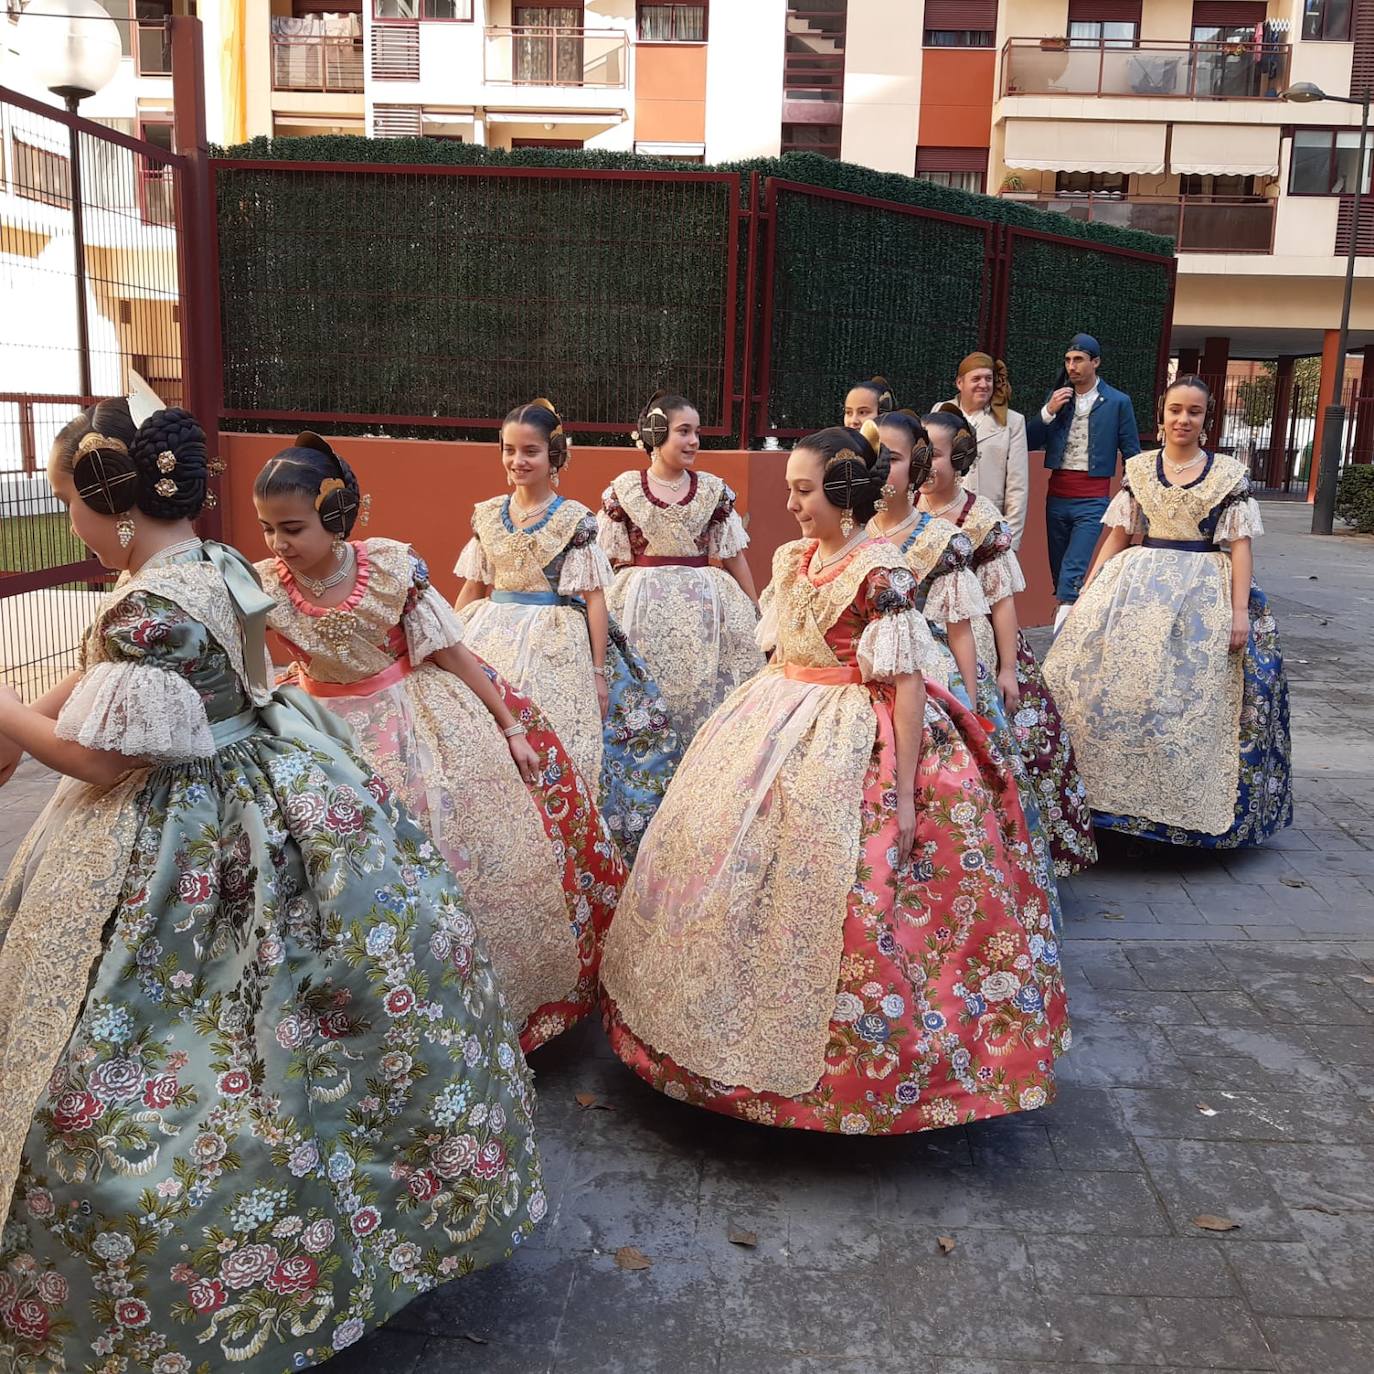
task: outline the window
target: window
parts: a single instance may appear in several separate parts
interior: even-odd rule
[[[385,20],[470,21],[473,17],[471,0],[374,0],[374,19]]]
[[[675,42],[698,43],[706,41],[706,27],[707,5],[688,3],[637,3],[637,32],[640,42]]]
[[[993,46],[994,33],[983,30],[940,30],[926,29],[924,36],[924,46],[930,47],[989,48]]]
[[[1333,41],[1349,41],[1351,34],[1351,0],[1305,0],[1302,27],[1302,37],[1306,40]]]
[[[984,192],[988,152],[987,148],[952,148],[927,146],[916,149],[915,178],[969,192],[980,193]]]
[[[1116,173],[1058,172],[1056,176],[1056,196],[1078,196],[1121,199],[1128,194],[1129,174]]]
[[[514,12],[516,29],[513,58],[513,76],[516,83],[537,84],[581,85],[584,73],[584,41],[580,26],[585,14],[578,6],[516,6]]]
[[[930,171],[917,171],[915,175],[916,179],[924,180],[931,183],[969,192],[982,193],[984,186],[985,173],[973,171],[932,170]]]
[[[1074,20],[1069,23],[1069,39],[1071,47],[1133,48],[1137,46],[1139,27],[1136,22],[1124,21]]]
[[[1290,172],[1289,192],[1295,195],[1319,195],[1352,194],[1354,190],[1360,132],[1352,130],[1298,130],[1294,133]],[[1367,194],[1370,188],[1370,165],[1374,155],[1374,148],[1366,147],[1362,194]]]
[[[71,201],[71,166],[67,157],[24,141],[21,135],[16,134],[13,141],[13,160],[14,190],[21,197],[54,206],[69,206]]]
[[[170,36],[167,21],[172,11],[170,0],[134,0],[134,12],[137,23],[137,70],[144,75],[171,75],[171,59]]]
[[[1184,197],[1250,197],[1254,195],[1254,177],[1245,175],[1187,174],[1180,177],[1179,194]]]
[[[781,152],[804,151],[838,159],[841,151],[841,124],[783,123],[781,131]]]

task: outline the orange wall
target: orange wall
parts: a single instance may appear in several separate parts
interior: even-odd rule
[[[705,141],[706,61],[707,49],[705,44],[639,44],[635,48],[636,71],[635,90],[635,139],[644,142],[682,142],[701,143]]]
[[[435,584],[447,598],[455,596],[460,585],[450,570],[470,534],[470,512],[475,503],[505,490],[495,444],[343,437],[335,441],[372,498],[372,517],[363,533],[406,540],[413,544],[430,565]],[[714,451],[702,454],[700,467],[723,477],[735,491],[752,539],[748,557],[759,590],[769,581],[773,551],[782,543],[798,536],[795,522],[785,508],[784,452]],[[265,557],[252,500],[252,487],[258,472],[270,457],[291,441],[287,435],[224,434],[219,439],[220,455],[228,465],[223,488],[224,538],[254,560]],[[1029,589],[1018,598],[1018,613],[1024,625],[1046,624],[1053,617],[1053,600],[1046,560],[1043,515],[1047,476],[1037,456],[1031,456],[1031,507],[1021,554]],[[577,448],[559,490],[596,510],[605,487],[620,471],[643,464],[643,452],[635,448]]]
[[[918,144],[924,147],[989,147],[997,52],[990,50],[949,50],[926,48],[923,53]]]

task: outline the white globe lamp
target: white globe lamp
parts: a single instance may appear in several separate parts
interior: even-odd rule
[[[120,34],[114,21],[97,0],[30,0],[30,6],[19,19],[17,30],[18,48],[29,71],[41,85],[63,98],[73,112],[79,102],[103,88],[114,77],[122,57]]]

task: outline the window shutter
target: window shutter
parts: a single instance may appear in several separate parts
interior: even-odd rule
[[[1353,48],[1352,74],[1350,88],[1351,94],[1357,96],[1366,90],[1374,92],[1374,0],[1358,0],[1354,9],[1352,30]]]
[[[1116,22],[1141,24],[1142,0],[1070,0],[1068,15],[1069,22]]]
[[[984,172],[987,168],[988,148],[971,148],[919,147],[916,153],[916,171]]]
[[[417,105],[393,105],[375,104],[373,110],[373,136],[379,138],[418,137],[422,134],[421,106]]]
[[[385,22],[372,24],[371,75],[374,80],[399,80],[418,81],[420,77],[419,29],[417,23],[408,24]]]
[[[1194,26],[1216,26],[1237,27],[1262,24],[1267,16],[1267,6],[1264,0],[1194,0],[1192,22]]]
[[[926,0],[923,24],[926,30],[979,31],[995,32],[997,23],[997,0]]]

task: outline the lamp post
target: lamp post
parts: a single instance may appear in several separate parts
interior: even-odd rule
[[[1343,403],[1343,387],[1365,171],[1365,155],[1370,113],[1370,93],[1367,88],[1360,97],[1329,95],[1313,83],[1301,81],[1281,92],[1283,100],[1299,103],[1330,101],[1358,106],[1362,111],[1341,321],[1338,342],[1338,357],[1331,397],[1324,416],[1322,450],[1320,456],[1311,530],[1313,534],[1332,535],[1347,410]]]
[[[123,53],[116,23],[96,0],[32,0],[18,23],[18,47],[37,82],[63,99],[69,114],[76,116],[80,101],[104,87],[115,74]],[[84,399],[92,395],[89,329],[86,307],[86,274],[79,128],[73,119],[69,124],[69,174],[74,248],[80,387]]]

